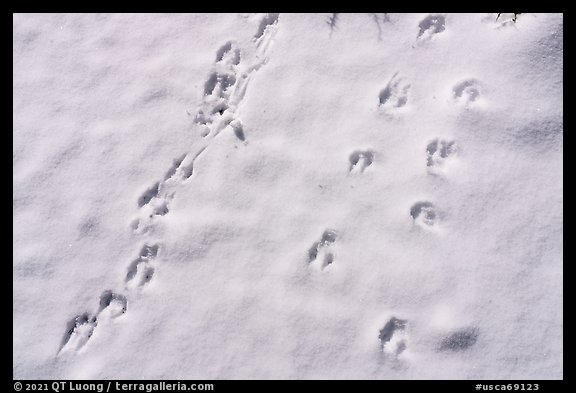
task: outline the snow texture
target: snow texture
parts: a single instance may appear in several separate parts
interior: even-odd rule
[[[13,375],[20,379],[563,379],[563,14],[547,14],[491,14],[13,14]]]

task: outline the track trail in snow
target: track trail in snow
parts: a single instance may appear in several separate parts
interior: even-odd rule
[[[130,228],[138,235],[146,234],[155,224],[157,218],[169,214],[170,204],[180,187],[187,186],[193,179],[196,162],[209,148],[210,142],[225,130],[231,131],[241,142],[246,139],[238,110],[242,103],[251,81],[258,70],[268,62],[268,56],[278,29],[279,14],[266,14],[261,18],[257,31],[245,49],[253,59],[242,59],[243,52],[236,41],[228,41],[217,49],[215,62],[205,82],[203,99],[197,111],[194,121],[201,129],[203,139],[201,143],[173,160],[162,180],[156,181],[141,194],[137,201],[139,215],[130,223]],[[125,278],[125,295],[107,290],[102,294],[98,311],[94,314],[87,312],[77,315],[68,323],[57,356],[67,353],[76,353],[84,348],[98,328],[127,313],[128,307],[128,293],[144,289],[151,281],[157,268],[157,261],[161,248],[160,242],[149,241],[140,247],[140,253],[128,266]]]
[[[380,331],[379,337],[383,359],[397,366],[404,362],[406,349],[409,349],[410,339],[411,322],[408,318],[400,320],[393,315],[385,324]],[[387,120],[404,116],[405,112],[409,107],[412,84],[397,70],[380,93],[378,99],[378,108]],[[446,168],[458,155],[460,146],[457,141],[438,137],[423,142],[423,162],[426,166],[427,172],[433,179],[437,179],[448,176]],[[414,201],[410,208],[409,213],[413,221],[413,229],[433,232],[438,231],[447,215],[438,203],[426,200]],[[479,328],[472,326],[466,326],[457,331],[449,330],[443,332],[436,346],[435,351],[456,352],[468,349],[475,344],[479,334]],[[476,106],[482,99],[482,83],[476,79],[472,78],[455,83],[451,90],[452,104],[463,110],[474,110]],[[438,35],[446,31],[446,16],[442,14],[430,14],[420,21],[418,25],[418,31],[413,48],[426,45]],[[357,151],[350,156],[351,170],[356,169],[363,156],[364,160],[360,172],[374,162],[374,154],[370,155]]]

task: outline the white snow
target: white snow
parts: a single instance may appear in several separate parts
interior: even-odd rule
[[[13,375],[24,379],[563,379],[563,92],[563,14],[543,14],[501,14],[425,14],[239,14],[13,14]]]

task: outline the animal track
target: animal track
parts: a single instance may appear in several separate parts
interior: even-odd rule
[[[138,207],[142,207],[148,204],[152,199],[158,195],[159,187],[160,183],[156,182],[152,187],[147,190],[139,197],[138,202]]]
[[[232,125],[232,130],[238,139],[245,142],[245,137],[242,126],[231,124],[236,120],[236,110],[243,99],[252,76],[254,72],[267,62],[267,53],[272,42],[272,37],[277,29],[272,27],[278,24],[279,14],[272,13],[263,15],[253,41],[256,47],[253,64],[241,64],[241,53],[235,42],[229,41],[219,48],[216,54],[216,59],[213,69],[205,83],[203,101],[197,111],[194,119],[195,123],[202,126],[201,137],[215,136],[228,126]]]
[[[315,242],[309,250],[308,253],[308,262],[311,263],[318,259],[322,259],[320,266],[321,271],[329,265],[333,263],[335,258],[333,248],[337,238],[336,230],[328,229],[324,231],[320,240]],[[324,258],[319,258],[321,254]]]
[[[418,202],[413,205],[410,210],[410,214],[414,221],[414,223],[422,227],[431,227],[435,225],[438,221],[440,217],[440,213],[436,207],[432,203],[425,201],[421,202]]]
[[[238,65],[240,61],[240,51],[237,47],[233,49],[233,45],[232,41],[229,41],[223,45],[218,49],[216,57],[216,63],[224,61],[228,61],[229,63],[234,65]]]
[[[172,177],[175,173],[177,169],[185,158],[187,154],[183,154],[183,155],[175,159],[173,159],[173,163],[169,170],[167,172],[164,178],[164,180],[166,180]]]
[[[191,177],[194,171],[194,165],[195,161],[204,151],[207,148],[205,147],[201,149],[195,154],[190,154],[186,155],[184,159],[181,162],[179,166],[176,170],[176,175],[180,170],[181,176],[181,180],[185,180]]]
[[[140,253],[140,258],[144,258],[149,259],[155,258],[157,255],[159,250],[159,246],[156,244],[152,245],[144,245],[141,250]]]
[[[444,31],[445,29],[445,16],[441,15],[429,15],[421,21],[418,26],[419,30],[417,37],[417,39],[422,40],[429,40],[435,35]]]
[[[138,199],[138,205],[141,209],[146,206],[151,206],[151,210],[153,215],[166,215],[169,211],[166,201],[159,197],[160,186],[160,182],[156,182],[152,187],[145,191],[143,195]]]
[[[117,317],[127,312],[127,298],[123,295],[118,294],[111,291],[112,290],[107,290],[102,293],[100,300],[100,306],[98,314],[107,313],[108,318],[112,319]]]
[[[379,94],[379,105],[386,110],[395,110],[404,107],[408,101],[408,95],[410,88],[410,84],[406,83],[402,78],[398,76],[399,72],[396,72],[387,85]]]
[[[89,315],[86,311],[84,314],[78,315],[68,322],[66,331],[58,354],[69,351],[78,351],[87,343],[92,336],[97,324],[97,317]]]
[[[461,351],[465,350],[469,348],[475,344],[478,338],[479,334],[479,330],[474,327],[469,327],[457,331],[444,338],[440,343],[438,349],[441,351]]]
[[[204,137],[212,133],[216,136],[223,128],[230,124],[237,138],[244,141],[245,137],[243,126],[240,120],[235,118],[235,111],[245,95],[252,74],[268,61],[267,54],[277,28],[269,28],[278,24],[278,14],[266,14],[262,19],[254,38],[255,50],[253,63],[242,67],[246,72],[239,73],[241,57],[241,52],[234,41],[228,41],[217,50],[214,66],[204,84],[203,99],[195,117],[195,123],[205,126]],[[130,227],[136,231],[145,231],[150,227],[148,218],[152,219],[156,215],[164,215],[169,212],[168,205],[174,196],[177,188],[193,175],[195,160],[206,150],[206,145],[196,153],[189,152],[175,159],[161,182],[156,182],[139,196],[137,202],[141,216],[131,221]],[[76,352],[82,348],[91,338],[100,318],[105,321],[114,319],[126,313],[128,304],[126,296],[107,290],[101,294],[97,315],[91,315],[86,312],[75,317],[69,322],[58,353],[70,351]],[[145,244],[137,257],[128,267],[125,279],[126,287],[130,289],[144,286],[152,279],[155,271],[154,262],[160,249],[157,244]]]
[[[468,79],[456,84],[453,88],[453,97],[456,102],[464,106],[467,106],[478,100],[481,96],[482,90],[480,82],[474,79]]]
[[[232,74],[213,72],[209,77],[205,84],[204,90],[204,94],[208,96],[210,95],[214,95],[218,97],[223,97],[225,92],[232,86],[236,83],[236,77]]]
[[[392,317],[379,332],[379,339],[381,343],[381,350],[386,355],[392,356],[397,358],[407,347],[406,341],[406,335],[405,331],[407,323],[407,320],[402,320],[395,317]]]
[[[133,288],[142,287],[148,283],[152,279],[154,272],[154,268],[151,264],[158,254],[159,248],[158,244],[149,245],[145,244],[140,251],[139,257],[132,262],[129,266],[125,280],[127,288],[131,289]]]
[[[457,151],[457,146],[455,141],[449,141],[436,138],[429,143],[426,148],[427,164],[428,169],[430,173],[435,173],[444,163],[449,157],[454,155]]]
[[[135,260],[130,266],[127,273],[125,281],[126,281],[127,285],[132,282],[136,283],[137,286],[142,286],[145,282],[143,278],[144,276],[144,271],[147,267],[144,261],[139,260]]]
[[[349,168],[349,172],[359,172],[361,173],[374,162],[374,153],[369,150],[363,151],[355,150],[349,157],[350,166]]]
[[[88,312],[78,315],[68,322],[66,330],[58,354],[71,351],[76,352],[86,345],[94,333],[100,319],[105,321],[114,319],[126,313],[128,301],[125,296],[115,293],[110,290],[106,290],[101,296],[98,312],[94,315],[90,315]]]
[[[277,23],[278,21],[279,14],[277,13],[268,13],[263,17],[261,21],[258,29],[257,32],[254,37],[257,40],[263,36],[266,31],[267,28],[272,25]]]
[[[194,172],[194,165],[196,160],[204,151],[207,147],[203,147],[195,154],[187,153],[173,160],[173,163],[167,172],[162,182],[157,182],[150,188],[139,198],[138,203],[141,210],[141,218],[137,218],[133,220],[130,226],[136,232],[143,232],[148,230],[151,221],[156,216],[163,216],[169,213],[169,203],[173,198],[175,193],[174,188],[192,176]]]
[[[198,109],[194,120],[196,124],[204,126],[203,137],[207,136],[213,131],[220,132],[218,131],[233,119],[229,118],[223,125],[220,121],[225,113],[229,109],[231,97],[236,89],[238,80],[238,67],[240,63],[240,51],[235,42],[229,41],[217,50],[214,70],[210,73],[204,85],[204,96],[203,101]]]

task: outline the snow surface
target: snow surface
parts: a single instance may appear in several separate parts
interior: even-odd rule
[[[510,14],[445,14],[13,14],[13,378],[238,379],[554,379],[563,378],[563,215],[563,14],[520,14],[514,24]]]

